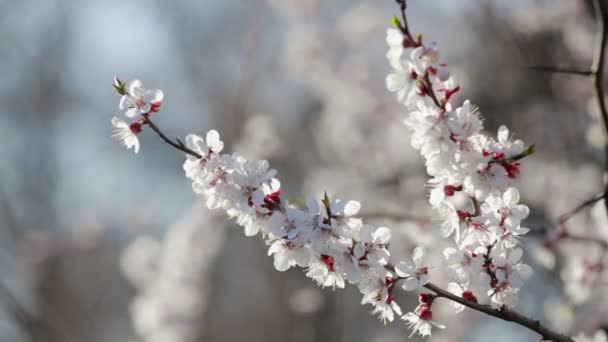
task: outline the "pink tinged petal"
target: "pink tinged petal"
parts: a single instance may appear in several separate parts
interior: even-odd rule
[[[130,95],[135,95],[135,93],[140,92],[138,91],[142,88],[142,84],[140,80],[136,79],[134,79],[129,83],[128,90]]]
[[[345,206],[344,207],[344,215],[347,216],[352,216],[356,215],[359,211],[361,207],[361,206],[360,202],[351,200],[352,201],[347,202]]]
[[[423,266],[424,262],[427,252],[426,248],[421,246],[419,246],[415,248],[413,255],[413,259],[414,263],[418,266]]]

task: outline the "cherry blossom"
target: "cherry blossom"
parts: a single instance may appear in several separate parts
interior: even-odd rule
[[[112,136],[128,149],[133,148],[134,152],[138,153],[140,146],[139,140],[137,136],[141,131],[142,129],[141,123],[137,122],[130,125],[124,121],[116,117],[114,117],[111,122],[114,129]]]
[[[130,82],[127,88],[127,92],[121,98],[119,108],[124,111],[126,116],[132,118],[138,115],[158,111],[164,96],[163,92],[161,90],[157,89],[152,90],[144,88],[140,80],[135,79]]]
[[[426,264],[427,249],[423,247],[416,247],[413,253],[413,263],[407,262],[400,262],[395,268],[396,274],[400,277],[404,277],[402,288],[407,291],[419,289],[430,281],[429,268]]]

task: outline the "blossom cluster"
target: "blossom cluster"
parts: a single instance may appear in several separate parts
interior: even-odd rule
[[[486,136],[477,109],[467,101],[460,107],[454,109],[450,101],[459,90],[446,65],[438,63],[437,47],[423,45],[421,38],[413,39],[398,22],[399,29],[388,29],[387,41],[389,45],[388,59],[394,70],[387,78],[387,89],[397,92],[398,100],[406,106],[408,113],[405,123],[413,132],[411,144],[424,156],[431,186],[430,203],[441,218],[440,230],[444,236],[453,238],[454,244],[443,253],[454,279],[447,289],[466,300],[482,303],[491,303],[495,308],[516,304],[519,289],[532,272],[531,268],[521,262],[522,253],[517,239],[528,231],[519,224],[528,215],[528,208],[519,203],[519,192],[511,185],[519,175],[521,159],[532,152],[521,141],[510,138],[508,130],[502,126],[496,139]],[[188,153],[183,168],[187,177],[191,179],[194,192],[204,197],[208,208],[222,210],[242,227],[247,236],[261,235],[269,247],[268,254],[273,256],[275,269],[284,271],[296,266],[306,268],[306,275],[323,287],[342,288],[346,283],[355,284],[362,294],[362,304],[370,304],[383,321],[393,321],[396,315],[407,321],[413,331],[425,336],[430,335],[432,325],[443,328],[440,324],[432,322],[432,306],[434,295],[421,293],[419,306],[412,312],[403,315],[395,299],[394,289],[398,283],[406,291],[419,290],[430,281],[430,268],[425,260],[428,251],[423,247],[416,247],[411,261],[392,263],[390,250],[391,230],[363,222],[359,214],[362,205],[358,201],[330,198],[326,193],[322,200],[309,199],[304,207],[293,204],[282,196],[281,183],[267,161],[251,161],[237,154],[222,154],[224,145],[217,131],[211,130],[203,137],[191,134],[179,146]],[[115,137],[137,153],[139,146],[137,135],[146,124],[151,125],[149,115],[159,110],[163,96],[161,90],[146,90],[137,79],[127,85],[115,79],[115,89],[123,96],[119,106],[129,118],[139,113],[143,117],[130,125],[114,117]]]
[[[464,299],[491,305],[496,308],[511,307],[516,304],[519,290],[525,280],[531,276],[533,270],[522,262],[522,250],[518,247],[520,238],[529,231],[520,225],[527,216],[530,210],[520,202],[519,191],[513,186],[520,173],[521,159],[533,152],[533,147],[526,148],[523,142],[512,138],[506,126],[500,127],[496,139],[483,133],[483,125],[478,109],[467,100],[460,107],[453,104],[454,95],[461,91],[445,64],[439,63],[439,53],[436,45],[424,45],[421,36],[414,38],[404,24],[395,18],[395,28],[388,29],[386,39],[389,46],[387,58],[393,70],[386,78],[387,89],[396,93],[398,101],[406,107],[409,114],[403,122],[412,132],[412,146],[424,156],[427,173],[431,176],[429,183],[432,188],[429,199],[430,203],[441,219],[440,227],[442,235],[453,239],[454,245],[443,252],[453,280],[448,286],[449,290]]]

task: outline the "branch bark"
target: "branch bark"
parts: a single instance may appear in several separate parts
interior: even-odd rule
[[[440,288],[432,283],[428,283],[424,287],[433,292],[439,297],[454,301],[467,307],[494,317],[523,326],[541,335],[543,341],[564,342],[575,342],[571,337],[553,331],[542,325],[539,320],[536,320],[525,316],[511,309],[504,307],[500,309],[495,309],[488,305],[485,305],[466,300],[447,291]]]

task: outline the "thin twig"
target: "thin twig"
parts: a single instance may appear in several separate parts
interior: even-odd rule
[[[143,114],[142,116],[145,123],[164,141],[176,149],[191,155],[199,159],[203,156],[187,147],[181,140],[177,139],[174,141],[168,138],[160,129],[157,125],[152,122],[148,114]]]
[[[577,214],[582,210],[592,205],[605,198],[607,194],[608,193],[604,192],[591,198],[587,200],[586,200],[574,208],[567,212],[559,216],[558,222],[559,224],[563,224],[564,223]]]

